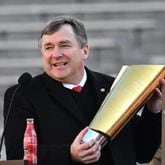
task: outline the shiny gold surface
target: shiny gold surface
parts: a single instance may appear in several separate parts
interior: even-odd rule
[[[134,114],[137,111],[138,107],[142,105],[146,99],[158,85],[160,80],[160,79],[165,77],[165,66],[163,65],[134,65],[130,66],[124,66],[121,70],[116,78],[116,80],[112,86],[110,93],[107,96],[101,106],[97,114],[96,114],[89,127],[97,131],[99,131],[108,135],[113,139],[113,138]]]

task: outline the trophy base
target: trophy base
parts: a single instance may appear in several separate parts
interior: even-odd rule
[[[89,128],[87,132],[82,139],[82,143],[83,142],[87,143],[93,139],[97,139],[95,140],[99,141],[100,145],[101,143],[101,148],[102,148],[106,145],[107,141],[107,138],[102,134],[90,128]]]

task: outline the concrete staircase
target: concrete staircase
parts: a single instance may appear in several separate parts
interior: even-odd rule
[[[8,86],[17,83],[17,80],[20,74],[24,72],[29,72],[33,75],[35,75],[42,72],[41,56],[37,46],[37,42],[42,28],[49,19],[59,15],[68,15],[77,17],[84,22],[89,36],[89,43],[91,47],[91,52],[87,64],[92,69],[109,74],[113,74],[117,73],[122,65],[141,64],[165,64],[165,58],[165,2],[162,0],[157,1],[151,0],[102,0],[100,3],[100,0],[53,0],[11,0],[1,0],[0,3],[0,114],[2,117],[3,97],[4,92]],[[2,126],[2,119],[0,124]]]

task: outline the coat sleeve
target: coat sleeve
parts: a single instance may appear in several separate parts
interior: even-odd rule
[[[17,98],[18,90],[14,95],[14,92],[17,87],[18,86],[15,86],[10,88],[5,92],[4,101],[4,121],[8,122],[7,123],[5,129],[5,139],[6,155],[7,159],[22,159],[23,157],[23,136],[25,129],[26,120],[26,116],[28,116],[29,115],[24,113],[27,111],[23,111],[23,107],[21,103],[20,105]],[[12,98],[13,96],[13,100]]]
[[[47,164],[45,165],[54,164],[66,165],[70,165],[71,161],[70,154],[70,145],[68,144],[62,144],[51,146],[39,144],[38,149],[38,154],[39,164],[43,165]]]
[[[37,115],[34,110],[33,107],[26,98],[22,92],[20,88],[15,95],[11,106],[9,117],[6,129],[5,138],[6,156],[8,160],[24,159],[23,158],[23,153],[24,155],[23,146],[23,140],[26,124],[26,118],[30,118],[30,117],[34,118],[36,131],[37,132],[39,131],[38,128],[39,127]],[[57,164],[64,165],[69,165],[71,161],[70,156],[70,144],[45,145],[40,143],[40,140],[38,140],[38,160],[41,165]],[[10,105],[12,95],[15,88],[16,87],[13,87],[8,89],[5,93],[4,100],[4,118],[5,120],[9,109],[9,103]]]
[[[136,139],[136,149],[137,161],[140,163],[145,163],[151,161],[155,153],[159,147],[161,142],[161,113],[152,113],[145,107],[139,120],[137,121],[136,126],[135,141]]]

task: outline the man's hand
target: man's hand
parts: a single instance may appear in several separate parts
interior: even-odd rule
[[[147,107],[151,112],[156,113],[160,112],[162,107],[162,91],[165,90],[165,79],[161,79],[160,84],[160,88],[156,88],[153,94],[149,100],[147,102]]]
[[[88,164],[93,163],[98,161],[101,155],[101,146],[97,140],[92,140],[87,143],[82,143],[82,139],[86,132],[87,132],[88,128],[87,126],[86,128],[81,131],[77,136],[72,144],[71,143],[70,151],[72,159],[72,160],[86,164]]]

